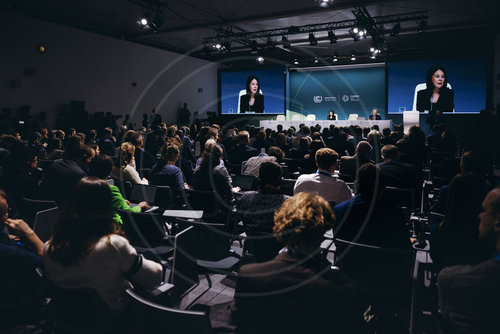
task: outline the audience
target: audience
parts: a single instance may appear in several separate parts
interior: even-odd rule
[[[335,170],[336,162],[338,158],[338,154],[334,150],[327,148],[321,148],[316,153],[316,159],[317,171],[312,174],[304,174],[300,175],[295,184],[294,190],[294,194],[305,192],[314,193],[323,197],[326,201],[336,203],[344,202],[352,197],[352,194],[350,189],[345,182],[333,176]]]
[[[422,185],[422,180],[421,171],[414,165],[399,161],[398,156],[398,148],[394,145],[389,145],[382,146],[381,155],[382,159],[384,162],[377,164],[387,181],[387,185],[395,187],[415,189],[415,193],[420,193]]]
[[[173,196],[178,199],[181,197],[181,189],[185,189],[183,173],[180,168],[175,165],[179,158],[179,147],[165,143],[161,159],[158,163],[154,165],[151,171],[151,185],[168,186],[171,188]]]
[[[493,251],[490,257],[482,263],[475,265],[466,264],[449,267],[442,270],[438,277],[439,306],[447,325],[447,332],[454,333],[498,333],[499,327],[497,319],[499,312],[500,291],[498,287],[500,276],[500,257],[494,255],[500,253],[500,188],[497,187],[488,193],[482,204],[483,211],[479,216],[479,233],[475,235],[483,243]],[[458,245],[455,250],[460,248],[464,245]]]
[[[109,185],[106,181],[91,177],[86,177],[79,181],[73,192],[67,205],[63,209],[61,216],[55,223],[52,237],[47,243],[44,250],[44,257],[45,269],[48,279],[61,288],[68,289],[89,288],[94,289],[114,314],[126,311],[129,300],[125,292],[126,288],[130,286],[129,279],[140,285],[151,288],[159,284],[162,279],[162,265],[143,258],[129,243],[127,239],[121,236],[121,232],[113,220],[112,197]]]
[[[279,163],[283,161],[284,157],[284,153],[279,147],[275,146],[271,146],[268,151],[268,154],[262,153],[257,156],[250,158],[242,163],[241,174],[244,175],[249,175],[257,177],[259,176],[259,170],[262,163],[267,162],[275,162]]]
[[[135,184],[148,184],[148,180],[144,178],[141,178],[135,167],[135,159],[134,155],[135,151],[135,147],[129,142],[124,142],[121,146],[119,152],[118,158],[116,160],[115,165],[111,173],[111,177]]]
[[[240,131],[238,134],[238,143],[230,152],[229,157],[231,163],[236,164],[242,164],[243,161],[246,161],[252,157],[256,156],[260,153],[255,147],[249,147],[250,140],[249,139],[249,135],[248,131]]]
[[[357,144],[354,156],[345,156],[341,157],[340,161],[339,172],[339,177],[343,180],[347,182],[354,182],[357,176],[357,171],[363,164],[368,163],[375,163],[370,157],[370,153],[372,150],[372,146],[366,141],[361,141]]]
[[[363,308],[353,282],[321,256],[320,247],[324,232],[333,227],[335,219],[329,204],[322,197],[306,193],[301,193],[286,200],[276,212],[274,220],[274,231],[278,240],[286,246],[274,259],[266,262],[245,265],[240,268],[235,292],[236,304],[234,317],[238,325],[238,333],[315,333],[329,331],[333,327],[337,333],[359,333],[361,328]]]

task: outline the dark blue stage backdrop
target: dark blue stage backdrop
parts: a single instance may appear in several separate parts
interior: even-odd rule
[[[264,114],[284,114],[285,110],[285,92],[286,70],[285,66],[280,68],[257,70],[231,71],[219,71],[220,107],[220,114],[225,115],[238,114],[239,94],[241,90],[245,90],[246,79],[251,75],[258,76],[260,88],[264,97]]]
[[[448,82],[454,92],[454,97],[455,113],[479,113],[481,109],[484,109],[486,104],[486,60],[483,58],[469,59],[438,59],[411,61],[391,62],[388,67],[388,113],[401,113],[406,110],[413,110],[415,99],[415,89],[418,84],[425,83],[426,79],[426,74],[429,67],[434,65],[443,66],[447,73]]]
[[[311,71],[290,72],[289,83],[290,81],[289,110],[304,115],[315,114],[317,120],[326,120],[330,109],[334,110],[340,121],[348,118],[349,114],[356,113],[360,117],[368,118],[373,108],[377,108],[383,119],[385,119],[386,96],[385,91],[385,68],[384,63],[376,66],[359,68],[354,67]]]

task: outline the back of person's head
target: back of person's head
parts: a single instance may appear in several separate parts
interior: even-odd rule
[[[318,249],[323,239],[323,235],[328,229],[332,228],[335,222],[335,217],[329,203],[323,197],[305,192],[301,192],[288,199],[287,199],[279,209],[275,212],[274,219],[275,224],[273,230],[276,235],[276,239],[284,244],[289,248],[307,251]]]
[[[110,173],[113,167],[113,160],[109,156],[102,154],[104,155],[98,155],[93,159],[92,160],[89,166],[89,176],[97,177],[97,178],[106,180]]]
[[[60,139],[58,138],[49,138],[47,142],[47,151],[52,151],[56,149],[61,149],[62,147],[62,143]]]
[[[407,140],[403,139],[399,139],[398,141],[397,139],[396,145],[398,149],[400,157],[402,155],[406,155],[405,156],[410,154],[410,144]]]
[[[79,158],[82,144],[80,138],[76,136],[72,136],[67,139],[65,144],[64,159],[71,160],[75,160]]]
[[[221,147],[219,145],[215,144],[216,145],[212,145],[202,153],[202,161],[200,165],[201,169],[213,167],[218,166],[222,157],[223,152]]]
[[[372,130],[368,133],[367,137],[367,141],[372,145],[378,145],[379,141],[380,141],[381,135],[379,131],[377,130]]]
[[[394,145],[384,145],[381,150],[381,153],[384,159],[389,160],[397,160],[398,158],[398,148]]]
[[[356,153],[358,156],[367,157],[368,157],[371,150],[372,150],[372,146],[366,141],[361,141],[357,144],[356,149]]]
[[[310,135],[311,133],[311,131],[309,127],[305,126],[304,125],[301,129],[301,132],[305,135]]]
[[[162,159],[165,161],[176,162],[179,156],[180,152],[178,146],[174,145],[170,145],[167,143],[166,143],[162,152]]]
[[[105,127],[103,130],[103,136],[106,138],[111,137],[113,133],[113,131],[111,127]]]
[[[362,128],[358,126],[354,126],[354,131],[353,129],[355,136],[360,137],[362,136],[363,132]]]
[[[337,152],[336,153],[333,149],[327,148],[322,148],[318,150],[317,149],[315,156],[316,163],[318,168],[321,169],[329,171],[332,167],[334,167],[337,161],[339,156]]]
[[[284,159],[285,155],[284,153],[279,147],[275,146],[271,146],[268,151],[268,155],[276,157],[277,161],[280,162]]]
[[[278,163],[270,161],[266,161],[261,164],[259,168],[259,183],[261,188],[264,188],[267,184],[275,187],[279,187],[281,183],[282,173],[282,168]]]
[[[263,130],[259,130],[256,135],[256,140],[259,141],[264,141],[266,138],[266,132]]]
[[[302,136],[299,140],[299,148],[304,151],[307,150],[308,150],[309,146],[309,140],[307,138],[303,137]]]
[[[371,163],[364,163],[359,169],[358,174],[358,178],[356,181],[356,185],[357,193],[361,195],[364,198],[368,199],[379,198],[382,196],[386,183],[385,177],[381,172],[379,167]]]
[[[311,153],[315,153],[318,150],[325,147],[325,145],[323,141],[319,139],[315,140],[313,140],[310,145],[309,148],[311,151]]]
[[[117,166],[121,168],[125,168],[127,165],[131,163],[134,156],[135,150],[135,146],[128,142],[124,142],[120,147],[119,154],[117,161],[118,162]]]
[[[249,135],[248,131],[243,130],[238,133],[238,143],[240,144],[247,145],[249,141]]]
[[[472,229],[477,227],[478,216],[481,211],[481,204],[490,189],[484,182],[480,182],[476,176],[472,175],[457,174],[452,180],[449,185],[446,206],[445,215],[442,226],[447,229],[461,229],[469,227]]]
[[[48,249],[48,255],[56,261],[66,266],[76,265],[80,259],[86,256],[92,249],[97,241],[102,237],[113,233],[117,231],[117,227],[113,220],[113,213],[111,205],[112,199],[111,191],[108,183],[104,180],[93,177],[85,177],[79,181],[73,191],[67,204],[63,207],[59,219],[55,222],[49,248]]]
[[[389,138],[391,133],[391,129],[389,127],[385,127],[384,129],[383,127],[382,133],[384,138]]]
[[[476,175],[480,177],[485,177],[488,172],[489,168],[488,159],[484,153],[480,151],[468,151],[463,154],[460,165],[463,174],[472,174]]]

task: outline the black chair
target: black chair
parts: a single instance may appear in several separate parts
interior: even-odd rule
[[[119,210],[119,213],[123,221],[123,229],[129,240],[131,245],[138,251],[136,252],[143,254],[146,258],[158,261],[165,260],[173,253],[173,245],[167,234],[167,229],[162,216],[157,214],[149,213],[137,213]]]
[[[242,164],[230,163],[229,166],[229,170],[231,174],[237,175],[241,175]]]
[[[38,159],[38,167],[45,171],[48,170],[54,161],[55,160],[50,160]]]
[[[135,315],[135,319],[137,327],[135,332],[145,334],[165,333],[176,334],[192,333],[203,334],[210,334],[214,333],[211,326],[208,314],[204,312],[183,310],[173,308],[160,305],[144,298],[134,291],[133,289],[129,288],[126,293],[131,297]]]
[[[119,189],[123,197],[128,199],[131,193],[132,187],[132,186],[131,182],[122,180],[120,179],[112,178],[113,185],[117,186]],[[110,182],[108,179],[108,183]]]
[[[228,207],[226,203],[222,203],[222,199],[220,197],[216,192],[212,191],[206,191],[191,189],[183,189],[181,193],[183,200],[185,208],[189,210],[199,210],[203,211],[203,219],[210,222],[219,222],[228,217],[228,215],[232,208]]]
[[[294,188],[296,181],[295,179],[282,179],[281,186],[281,192],[286,195],[293,196],[294,194]]]
[[[169,208],[174,207],[178,204],[174,200],[172,192],[171,187],[167,186],[156,186],[156,195],[153,204],[160,207],[161,208]],[[179,199],[176,200],[179,201]]]
[[[253,176],[249,175],[234,175],[236,176],[232,176],[232,185],[235,187],[240,187],[242,191],[246,191],[257,190],[258,186],[257,178]]]
[[[141,178],[145,178],[149,180],[150,180],[151,172],[151,168],[142,168],[138,170],[138,172]]]
[[[286,158],[282,161],[288,166],[288,169],[290,173],[297,172],[299,171],[299,167],[301,166],[301,161],[300,159],[296,159]]]
[[[52,235],[52,231],[54,223],[59,215],[59,207],[54,207],[49,209],[41,211],[36,214],[35,219],[33,226],[33,230],[40,239],[41,241],[45,242],[49,240]]]
[[[45,210],[52,208],[57,207],[57,203],[53,201],[45,200],[40,200],[25,198],[23,198],[22,201],[23,202],[22,207],[22,215],[25,221],[32,227],[34,223],[36,214],[37,212]]]
[[[244,248],[243,253],[245,257],[244,260],[245,263],[252,262],[264,262],[268,261],[272,259],[278,254],[280,250],[283,246],[277,241],[273,233],[267,233],[244,227],[244,231],[247,237],[244,240]]]
[[[415,211],[416,205],[416,197],[415,190],[411,188],[401,188],[386,186],[383,195],[384,199],[389,201],[394,204],[400,205],[401,207],[406,209],[410,214]]]

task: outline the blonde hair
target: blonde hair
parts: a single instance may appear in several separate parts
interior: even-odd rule
[[[280,208],[274,213],[274,225],[273,230],[276,235],[276,239],[291,248],[310,249],[319,247],[324,234],[328,229],[332,228],[335,221],[335,216],[329,203],[323,197],[305,192],[301,192],[286,200]]]
[[[135,150],[135,146],[129,142],[123,142],[120,148],[119,157],[119,163],[121,168],[125,168],[127,165],[131,163],[134,156]]]

